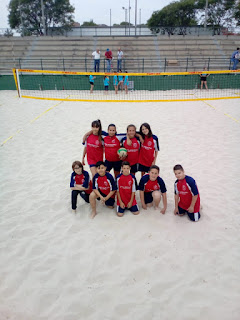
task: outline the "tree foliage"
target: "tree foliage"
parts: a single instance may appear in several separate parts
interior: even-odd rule
[[[94,20],[89,20],[91,21],[84,21],[82,25],[82,26],[86,27],[93,26],[97,26],[97,24],[92,21]]]
[[[35,34],[42,35],[44,31],[42,16],[41,0],[11,0],[8,7],[9,13],[8,18],[10,27],[25,35],[30,35]],[[58,27],[61,30],[70,30],[74,22],[73,19],[74,7],[70,4],[69,0],[43,0],[46,32],[47,35],[50,28]]]
[[[205,20],[205,12],[206,0],[182,0],[178,1],[174,1],[160,10],[154,12],[150,18],[147,23],[148,27],[152,30],[157,27],[164,26],[169,31],[173,30],[177,27],[183,26],[188,27],[198,24],[203,24]],[[207,21],[207,25],[219,27],[231,27],[235,25],[240,25],[240,0],[208,0]],[[158,27],[156,32],[160,31]]]

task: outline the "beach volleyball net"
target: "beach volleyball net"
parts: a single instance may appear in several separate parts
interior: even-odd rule
[[[120,102],[173,101],[208,100],[215,99],[227,99],[240,98],[240,72],[233,70],[184,72],[170,73],[101,73],[53,71],[37,70],[13,69],[16,86],[18,91],[19,97],[26,98],[69,101],[99,101]],[[109,78],[109,87],[104,82],[104,77]],[[91,82],[95,83],[93,84],[91,93]]]

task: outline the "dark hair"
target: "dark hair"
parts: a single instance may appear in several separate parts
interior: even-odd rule
[[[239,47],[236,49],[239,50]]]
[[[116,130],[116,125],[114,124],[109,124],[108,127],[108,131],[109,129],[109,128],[113,126],[113,128],[114,126]]]
[[[178,164],[173,167],[173,171],[179,170],[184,171],[183,167],[179,164]]]
[[[131,167],[129,162],[127,161],[123,161],[121,165],[122,168],[124,165],[129,165],[127,166]]]
[[[77,164],[80,168],[82,168],[83,171],[83,166],[81,162],[79,161],[74,161],[72,164],[72,168],[74,172],[74,168]]]
[[[140,127],[140,133],[143,139],[145,138],[145,136],[142,131],[142,127],[144,126],[145,127],[149,130],[149,132],[147,136],[147,137],[151,137],[153,135],[152,132],[150,125],[147,123],[143,123]]]
[[[98,120],[93,121],[91,125],[93,127],[99,128],[98,135],[100,143],[102,140],[102,127],[101,122],[98,118]]]
[[[152,165],[151,167],[150,165],[149,172],[153,169],[155,169],[159,172],[160,172],[160,168],[156,165]]]
[[[132,124],[131,124],[127,126],[127,132],[130,127],[134,127],[136,132],[136,126]]]
[[[98,161],[96,164],[97,169],[98,168],[102,165],[104,165],[106,167],[105,163],[102,161]]]

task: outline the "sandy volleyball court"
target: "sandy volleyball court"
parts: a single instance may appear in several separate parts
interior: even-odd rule
[[[213,101],[150,103],[96,103],[45,101],[17,98],[16,92],[0,91],[0,116],[1,120],[0,137],[1,182],[0,249],[0,320],[104,320],[132,319],[143,320],[239,320],[240,314],[240,231],[239,194],[240,186],[239,169],[240,147],[240,99]],[[71,213],[69,184],[71,172],[71,162],[82,159],[81,137],[90,127],[92,121],[101,118],[105,131],[109,123],[115,123],[119,132],[124,132],[128,124],[133,123],[139,128],[142,122],[148,122],[159,139],[161,149],[157,161],[168,191],[168,206],[165,216],[153,209],[141,210],[139,217],[127,212],[123,218],[118,218],[114,212],[98,204],[98,213],[94,220],[90,220],[90,208],[79,199],[76,217]],[[189,221],[187,217],[177,217],[173,215],[174,203],[173,186],[175,179],[172,169],[176,163],[181,163],[188,174],[196,179],[200,192],[203,209],[200,221],[196,223]],[[138,205],[140,200],[137,193]]]

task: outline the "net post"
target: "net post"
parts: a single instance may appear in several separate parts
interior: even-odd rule
[[[43,71],[42,57],[41,59],[41,68]]]
[[[65,67],[64,58],[63,59],[63,69],[65,72]]]
[[[166,70],[166,59],[165,57],[164,66],[164,73]]]
[[[209,71],[210,62],[210,58],[209,56],[208,63],[208,69]]]
[[[20,85],[19,74],[18,69],[16,69],[16,73],[17,83],[17,87],[19,96],[21,99],[21,89]]]
[[[188,67],[188,56],[187,58],[186,71],[187,73]]]
[[[16,88],[18,92],[18,96],[20,97],[20,95],[19,91],[17,78],[16,74],[16,70],[14,67],[12,70],[15,82]]]
[[[143,60],[143,64],[142,71],[144,74],[144,57]]]

